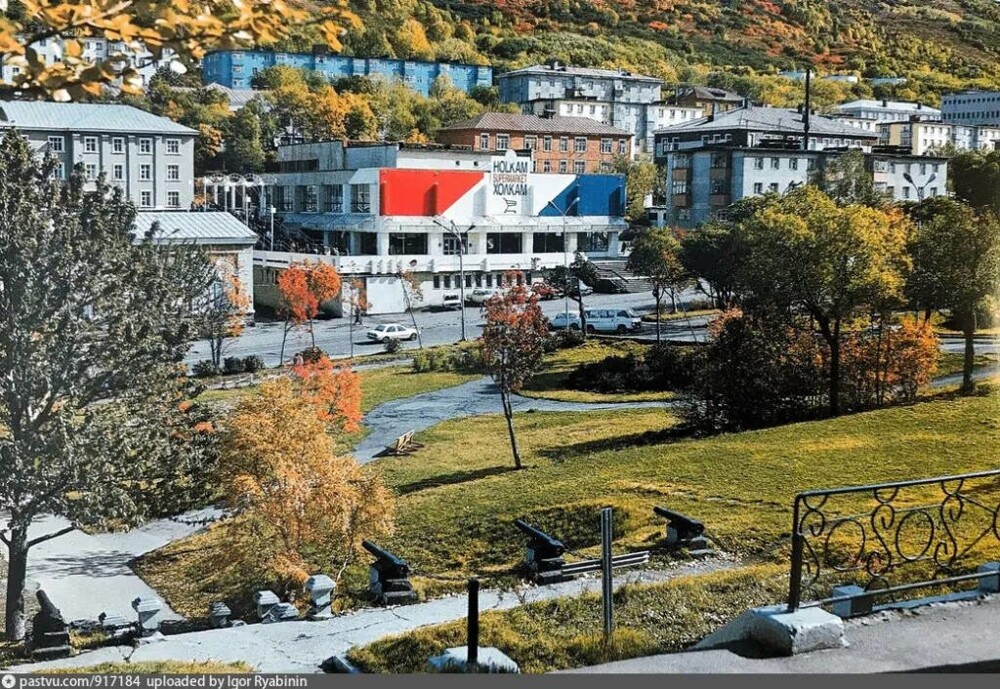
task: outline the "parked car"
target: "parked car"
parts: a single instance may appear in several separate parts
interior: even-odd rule
[[[550,329],[555,330],[563,330],[567,328],[574,330],[580,330],[581,326],[580,317],[578,313],[571,310],[568,314],[565,312],[560,312],[550,319]]]
[[[418,331],[400,324],[392,324],[380,324],[368,330],[366,334],[368,339],[384,343],[390,340],[416,340]]]
[[[463,306],[460,293],[448,293],[443,296],[442,308],[448,310],[460,310]]]
[[[587,332],[602,331],[624,333],[638,329],[641,324],[641,317],[631,309],[588,309],[586,312]]]
[[[560,296],[561,296],[561,290],[545,282],[537,282],[532,285],[532,289],[540,300],[552,300]]]
[[[482,305],[496,294],[498,294],[499,290],[491,288],[476,288],[467,294],[467,301],[474,305]]]

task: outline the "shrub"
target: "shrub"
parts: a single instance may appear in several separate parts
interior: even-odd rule
[[[396,353],[402,349],[402,344],[399,340],[395,339],[387,339],[384,344],[384,352],[392,354]]]
[[[413,372],[427,372],[431,371],[446,372],[463,372],[472,373],[485,372],[481,355],[478,348],[456,346],[456,347],[439,348],[415,352],[413,356]]]
[[[243,358],[243,363],[244,371],[248,373],[255,373],[266,368],[262,357],[255,355],[251,355]]]
[[[581,331],[572,329],[564,329],[557,332],[553,337],[555,341],[557,349],[567,349],[577,347],[583,345],[585,341],[584,335]]]
[[[226,375],[230,375],[242,373],[245,371],[245,364],[244,359],[237,357],[225,357],[223,364],[223,373]]]
[[[688,388],[695,376],[698,357],[693,348],[662,344],[651,348],[641,357],[634,354],[608,357],[601,361],[580,365],[569,374],[568,387],[579,390],[603,393],[612,393],[681,390]]]
[[[301,357],[303,362],[309,364],[314,364],[319,362],[325,355],[321,349],[317,347],[309,347],[297,353],[299,357]]]
[[[209,360],[201,360],[192,365],[192,372],[194,377],[201,378],[217,375],[220,372],[213,362]]]

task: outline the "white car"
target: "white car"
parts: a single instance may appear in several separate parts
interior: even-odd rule
[[[467,294],[467,301],[474,305],[482,305],[494,296],[494,295],[499,293],[499,290],[490,288],[476,288]]]
[[[416,340],[418,331],[400,324],[380,324],[368,330],[366,334],[368,339],[384,343],[390,340]]]
[[[444,295],[443,294],[442,308],[446,310],[459,310],[463,308],[463,306],[460,294],[456,293],[449,293]]]
[[[550,319],[550,330],[565,330],[567,327],[572,330],[580,330],[581,325],[579,314],[575,311],[570,311],[568,314],[564,311],[558,313]]]

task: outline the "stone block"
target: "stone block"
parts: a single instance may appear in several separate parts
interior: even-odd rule
[[[133,623],[123,616],[113,613],[103,612],[99,615],[98,619],[103,630],[113,630],[132,627]]]
[[[498,649],[494,647],[479,647],[477,663],[473,665],[468,664],[466,645],[447,649],[442,655],[430,658],[428,662],[430,670],[434,672],[457,673],[520,674],[519,666],[510,658]]]
[[[841,585],[833,588],[832,597],[854,596],[850,599],[834,602],[831,606],[833,614],[841,618],[848,618],[871,614],[873,609],[874,601],[872,595],[865,595],[865,591],[862,587],[855,585]]]
[[[360,671],[343,655],[338,654],[326,659],[320,666],[325,673],[332,674],[360,674]]]
[[[149,633],[154,632],[159,628],[160,620],[160,613],[163,607],[162,601],[155,597],[137,597],[132,602],[132,606],[138,616],[139,624],[144,633]]]
[[[214,602],[209,607],[209,623],[211,628],[225,628],[230,626],[231,609],[223,602]]]
[[[70,657],[73,653],[73,648],[68,644],[48,647],[42,648],[35,648],[32,652],[32,660],[39,661],[52,660]]]
[[[980,574],[989,574],[991,575],[979,579],[979,591],[985,593],[1000,593],[1000,562],[987,562],[980,566],[977,571]]]
[[[279,603],[273,606],[260,622],[266,623],[295,621],[299,620],[299,613],[296,607],[289,603]]]
[[[260,590],[255,592],[253,598],[258,618],[263,621],[274,607],[280,602],[277,596],[271,590]]]
[[[311,606],[307,616],[311,619],[326,619],[332,616],[331,607],[333,594],[336,587],[335,583],[330,577],[321,574],[312,576],[307,580],[304,588],[310,597]]]
[[[751,639],[776,653],[787,656],[825,649],[841,648],[845,645],[842,619],[818,607],[804,608],[791,612],[783,605],[754,608],[752,623],[749,630]]]

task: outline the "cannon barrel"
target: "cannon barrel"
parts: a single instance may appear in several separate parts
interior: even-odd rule
[[[401,571],[401,575],[405,577],[408,572],[408,563],[390,552],[367,540],[363,540],[362,545],[365,549],[379,560],[392,567]]]
[[[513,522],[517,528],[530,537],[535,540],[543,543],[549,548],[558,551],[558,554],[562,554],[565,550],[565,546],[558,540],[543,531],[521,519],[517,519]]]
[[[654,506],[653,510],[655,514],[665,518],[679,530],[683,529],[686,534],[690,536],[700,536],[704,531],[704,524],[700,521],[664,507]]]

